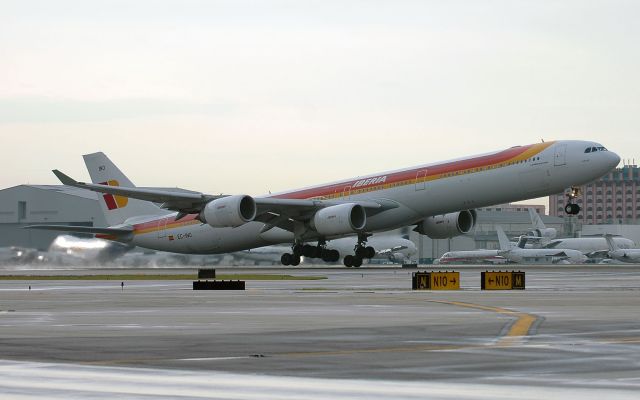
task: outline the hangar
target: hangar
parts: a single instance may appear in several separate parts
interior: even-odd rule
[[[59,233],[52,231],[31,230],[21,229],[25,226],[35,224],[54,224],[88,226],[107,226],[98,202],[96,193],[63,185],[20,185],[0,190],[0,247],[17,246],[46,250]]]

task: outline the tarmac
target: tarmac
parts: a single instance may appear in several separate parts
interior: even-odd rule
[[[411,291],[411,273],[417,269],[385,268],[216,268],[219,273],[283,274],[327,277],[320,280],[247,281],[245,291],[193,291],[191,280],[125,281],[123,290],[119,281],[55,280],[0,280],[0,393],[18,398],[84,398],[88,397],[157,398],[513,398],[637,398],[640,394],[640,265],[532,266],[508,266],[526,272],[526,290],[514,291],[480,291],[480,271],[505,267],[439,267],[461,271],[461,291]],[[86,270],[64,271],[4,271],[0,274],[182,273],[186,270]]]

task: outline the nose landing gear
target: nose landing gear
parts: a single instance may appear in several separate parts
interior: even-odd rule
[[[566,194],[568,201],[565,206],[564,210],[567,215],[577,215],[581,209],[579,205],[573,203],[573,200],[581,194],[581,191],[579,187],[571,187],[570,192]]]

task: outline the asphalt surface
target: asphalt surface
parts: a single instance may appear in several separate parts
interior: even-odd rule
[[[148,396],[174,398],[252,398],[257,392],[279,398],[304,394],[309,398],[407,398],[428,392],[432,398],[481,398],[602,397],[637,398],[640,388],[640,266],[517,266],[526,273],[526,291],[480,291],[480,267],[446,267],[461,271],[461,291],[411,291],[411,270],[395,268],[217,269],[219,273],[256,273],[324,276],[328,279],[308,281],[247,281],[247,291],[192,291],[190,281],[129,281],[121,290],[120,281],[0,281],[0,360],[0,392],[22,398],[55,397],[65,398],[97,396],[132,398]],[[96,274],[104,270],[50,271],[54,274]],[[166,390],[160,393],[153,377],[165,376]],[[120,273],[159,273],[155,270],[116,270]],[[43,270],[19,272],[43,274]],[[162,273],[185,272],[164,269]]]

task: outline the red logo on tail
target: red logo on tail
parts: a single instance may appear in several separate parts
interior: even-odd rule
[[[121,196],[114,195],[103,193],[103,198],[107,206],[108,210],[112,210],[125,207],[128,202],[128,198]],[[115,186],[119,186],[119,182],[115,180],[111,180],[109,181],[99,183],[102,185]]]

